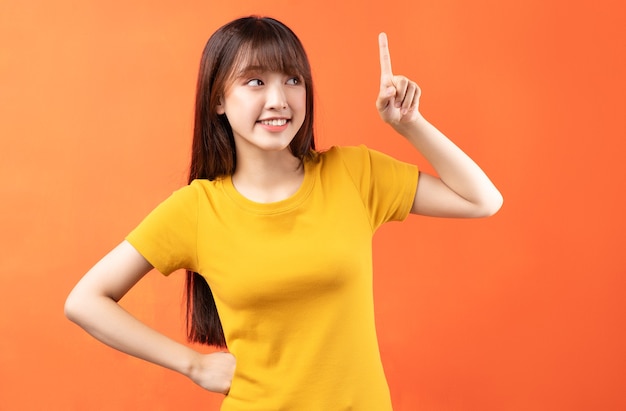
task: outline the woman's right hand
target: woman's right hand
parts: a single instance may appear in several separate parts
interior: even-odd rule
[[[206,390],[227,395],[230,389],[236,366],[236,359],[231,353],[225,352],[217,352],[208,354],[199,354],[198,358],[195,362],[190,371],[189,378],[197,384]]]

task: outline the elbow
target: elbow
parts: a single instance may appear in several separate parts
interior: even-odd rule
[[[503,197],[501,193],[497,189],[492,193],[490,194],[488,198],[483,201],[480,209],[478,217],[490,217],[496,214],[501,208],[503,204]]]
[[[81,319],[86,307],[80,294],[75,288],[67,297],[64,306],[64,314],[67,319],[79,325],[81,324]]]
[[[76,301],[77,299],[72,291],[65,301],[64,308],[64,314],[67,319],[75,323],[77,322],[78,318],[78,314],[80,311],[78,302]]]

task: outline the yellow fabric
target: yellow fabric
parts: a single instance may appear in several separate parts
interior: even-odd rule
[[[305,164],[305,176],[299,191],[284,201],[267,204],[254,203],[237,192],[229,177],[219,181],[197,180],[177,191],[153,211],[126,239],[164,275],[183,267],[198,272],[206,278],[213,291],[229,349],[237,359],[237,367],[230,392],[222,404],[222,411],[318,410],[323,411],[346,410],[380,411],[391,410],[391,402],[379,354],[374,321],[372,282],[372,234],[385,221],[404,219],[410,211],[417,184],[417,168],[361,146],[333,148]]]

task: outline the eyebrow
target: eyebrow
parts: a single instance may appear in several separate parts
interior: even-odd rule
[[[257,64],[252,64],[244,66],[239,70],[233,72],[232,79],[237,78],[246,77],[252,75],[258,75],[263,74],[269,71],[274,71],[269,67]],[[303,77],[301,73],[294,67],[287,67],[288,70],[282,71],[284,74],[297,76],[301,78]]]
[[[246,76],[252,74],[261,74],[269,70],[265,67],[264,67],[257,65],[249,65],[235,72],[233,77],[237,78]]]

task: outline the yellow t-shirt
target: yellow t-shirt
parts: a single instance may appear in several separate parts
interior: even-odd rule
[[[372,278],[372,234],[385,221],[405,219],[414,199],[418,175],[416,167],[361,146],[333,148],[306,163],[303,183],[294,195],[282,201],[266,204],[250,201],[237,192],[229,178],[214,181],[197,180],[175,192],[161,204],[126,238],[156,269],[165,274],[181,268],[193,270],[205,277],[213,292],[229,350],[236,358],[237,366],[231,389],[222,404],[222,411],[273,411],[277,410],[316,411],[354,410],[361,411],[391,411],[391,401],[379,353],[374,321]]]

